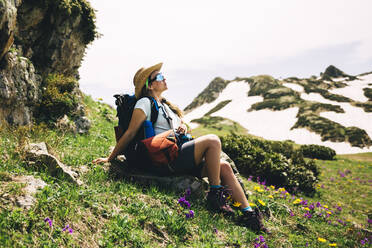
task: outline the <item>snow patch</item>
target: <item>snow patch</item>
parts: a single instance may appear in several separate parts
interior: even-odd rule
[[[297,84],[291,83],[283,83],[283,86],[290,88],[295,91],[300,92],[304,92],[304,90],[303,86]]]

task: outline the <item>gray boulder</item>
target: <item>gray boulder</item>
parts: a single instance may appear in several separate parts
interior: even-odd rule
[[[5,54],[3,63],[6,65],[2,71],[0,68],[0,119],[5,119],[8,123],[16,125],[28,125],[32,120],[33,112],[36,104],[40,102],[41,88],[40,90],[41,78],[35,73],[35,69],[32,63],[26,58],[21,56],[20,51],[15,50]]]
[[[7,180],[1,182],[0,193],[0,202],[7,208],[11,209],[15,205],[25,209],[29,209],[34,205],[36,201],[34,197],[38,190],[44,188],[47,184],[43,180],[35,178],[32,176],[13,176],[9,175],[9,179],[8,177]],[[18,191],[12,191],[8,189],[16,187]]]
[[[29,165],[35,168],[40,169],[47,169],[51,176],[57,177],[62,179],[66,179],[71,182],[79,186],[83,184],[78,178],[78,174],[69,167],[60,162],[55,156],[49,154],[45,143],[36,143],[38,144],[33,143],[29,144],[26,148],[26,159]]]
[[[43,180],[34,178],[33,176],[21,176],[19,177],[15,177],[14,176],[13,181],[26,184],[26,186],[27,187],[23,188],[24,194],[24,195],[17,197],[16,201],[18,205],[20,207],[28,209],[33,206],[35,202],[35,198],[34,195],[36,194],[37,190],[39,190],[43,188],[47,185]]]
[[[200,179],[196,177],[190,176],[170,176],[164,177],[151,175],[142,171],[136,171],[129,167],[124,155],[120,155],[113,161],[109,165],[109,170],[110,174],[114,177],[118,179],[123,178],[127,179],[133,182],[139,183],[143,185],[148,185],[155,184],[162,187],[167,188],[171,188],[175,190],[181,192],[187,189],[191,189],[194,194],[200,196],[204,198],[205,192],[208,188],[208,182],[207,178]],[[242,181],[239,173],[233,161],[226,153],[222,152],[221,155],[221,161],[225,161],[230,164],[233,170],[247,197],[248,198],[252,193],[246,190]],[[114,147],[110,147],[110,151],[112,151]]]
[[[142,171],[136,171],[129,168],[124,156],[122,156],[117,159],[112,161],[109,165],[109,172],[114,178],[119,179],[123,179],[140,184],[144,186],[156,185],[163,188],[171,189],[177,192],[184,192],[189,188],[194,196],[203,197],[205,196],[205,192],[208,188],[208,184],[207,181],[191,176],[158,176],[149,174]]]
[[[88,132],[91,126],[91,121],[85,116],[78,116],[75,121],[76,128],[76,132],[80,134],[83,134]]]

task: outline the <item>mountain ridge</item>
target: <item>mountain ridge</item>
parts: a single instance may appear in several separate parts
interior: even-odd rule
[[[288,137],[296,136],[289,133],[303,132],[303,135],[310,135],[319,144],[327,143],[332,149],[333,143],[347,143],[353,148],[360,148],[359,152],[370,147],[372,143],[372,133],[367,122],[372,122],[372,102],[370,97],[372,81],[371,73],[364,73],[357,76],[348,75],[331,64],[320,77],[302,78],[291,77],[280,80],[267,75],[261,75],[244,78],[237,77],[233,80],[224,80],[219,77],[218,81],[213,80],[187,107],[186,120],[192,122],[193,119],[199,119],[214,108],[219,108],[208,115],[225,117],[242,125],[247,129],[255,129],[251,124],[247,123],[250,116],[266,114],[275,116],[281,114],[282,116],[277,123],[286,122],[285,130],[278,130],[278,132],[288,132]],[[356,111],[358,118],[364,119],[361,123],[339,119],[341,115],[348,119],[351,111]],[[266,139],[282,139],[280,134],[274,134],[270,137],[262,137]],[[231,97],[223,92],[235,87],[240,88],[230,92]],[[244,103],[252,101],[248,108],[243,109]],[[235,104],[233,96],[237,94],[241,95],[239,100],[235,99]],[[257,117],[253,122],[261,123],[261,119]],[[248,119],[243,119],[237,115],[245,115]],[[261,136],[257,133],[251,131],[250,134]],[[344,151],[338,150],[345,154],[346,147]],[[271,122],[269,117],[266,122]],[[355,118],[351,114],[351,120]],[[229,114],[226,109],[230,109]],[[268,125],[268,129],[272,128]]]

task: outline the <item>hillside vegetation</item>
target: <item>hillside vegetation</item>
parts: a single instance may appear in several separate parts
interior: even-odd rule
[[[313,161],[319,168],[318,181],[315,185],[315,194],[311,197],[298,193],[290,193],[284,188],[264,183],[265,178],[256,178],[247,175],[243,180],[247,189],[251,191],[250,202],[260,208],[265,214],[265,224],[273,231],[271,235],[259,235],[246,228],[235,224],[234,220],[209,212],[204,201],[192,195],[188,199],[195,214],[193,218],[186,218],[184,209],[178,204],[178,199],[185,193],[155,186],[145,188],[134,183],[115,179],[111,176],[106,165],[94,165],[90,162],[96,157],[108,155],[110,146],[115,145],[113,128],[115,124],[112,120],[115,113],[108,105],[93,101],[90,97],[84,97],[87,115],[92,121],[92,126],[88,133],[83,135],[75,134],[63,128],[51,128],[42,124],[35,126],[14,128],[2,123],[0,130],[0,154],[1,158],[0,177],[0,247],[257,247],[265,244],[270,247],[368,247],[371,243],[371,187],[372,163],[364,160],[356,161],[348,157],[338,157],[334,160],[327,161],[317,160]],[[85,185],[79,186],[51,176],[45,171],[34,171],[25,161],[25,145],[32,142],[46,142],[51,153],[75,170],[80,172],[80,177]],[[28,210],[19,208],[14,201],[15,197],[24,194],[24,185],[12,181],[12,177],[18,175],[32,175],[45,181],[48,185],[37,194],[35,206]],[[368,154],[360,157],[370,159],[372,155]]]

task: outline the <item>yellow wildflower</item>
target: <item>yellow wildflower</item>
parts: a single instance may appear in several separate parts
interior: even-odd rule
[[[238,207],[242,204],[239,202],[235,201],[233,204],[234,207]]]
[[[298,204],[303,201],[300,199],[295,199],[297,200],[293,201],[293,204]]]
[[[103,101],[103,98],[98,98],[99,101]]]
[[[326,239],[322,238],[319,237],[318,240],[320,242],[326,242]]]
[[[249,203],[250,208],[251,207],[255,207],[257,205],[253,203]]]
[[[281,193],[282,192],[286,191],[285,188],[280,188],[278,189]]]
[[[272,199],[275,198],[271,195],[267,196]]]
[[[286,195],[288,195],[286,196],[290,195],[287,191],[285,194]]]
[[[266,205],[263,201],[262,202],[259,198],[258,201],[262,206],[266,206]]]
[[[330,216],[332,213],[333,212],[327,211],[327,212]]]
[[[305,207],[304,210],[309,211],[311,210],[307,207]]]
[[[275,186],[271,185],[269,186],[273,189],[275,189]]]
[[[230,195],[225,199],[229,200],[233,197]]]
[[[328,205],[325,205],[322,207],[327,208],[328,208]]]
[[[329,246],[333,247],[337,247],[337,244],[335,243],[330,243]]]
[[[257,186],[256,187],[255,185],[254,190],[258,192],[263,192],[264,191],[261,187]]]

